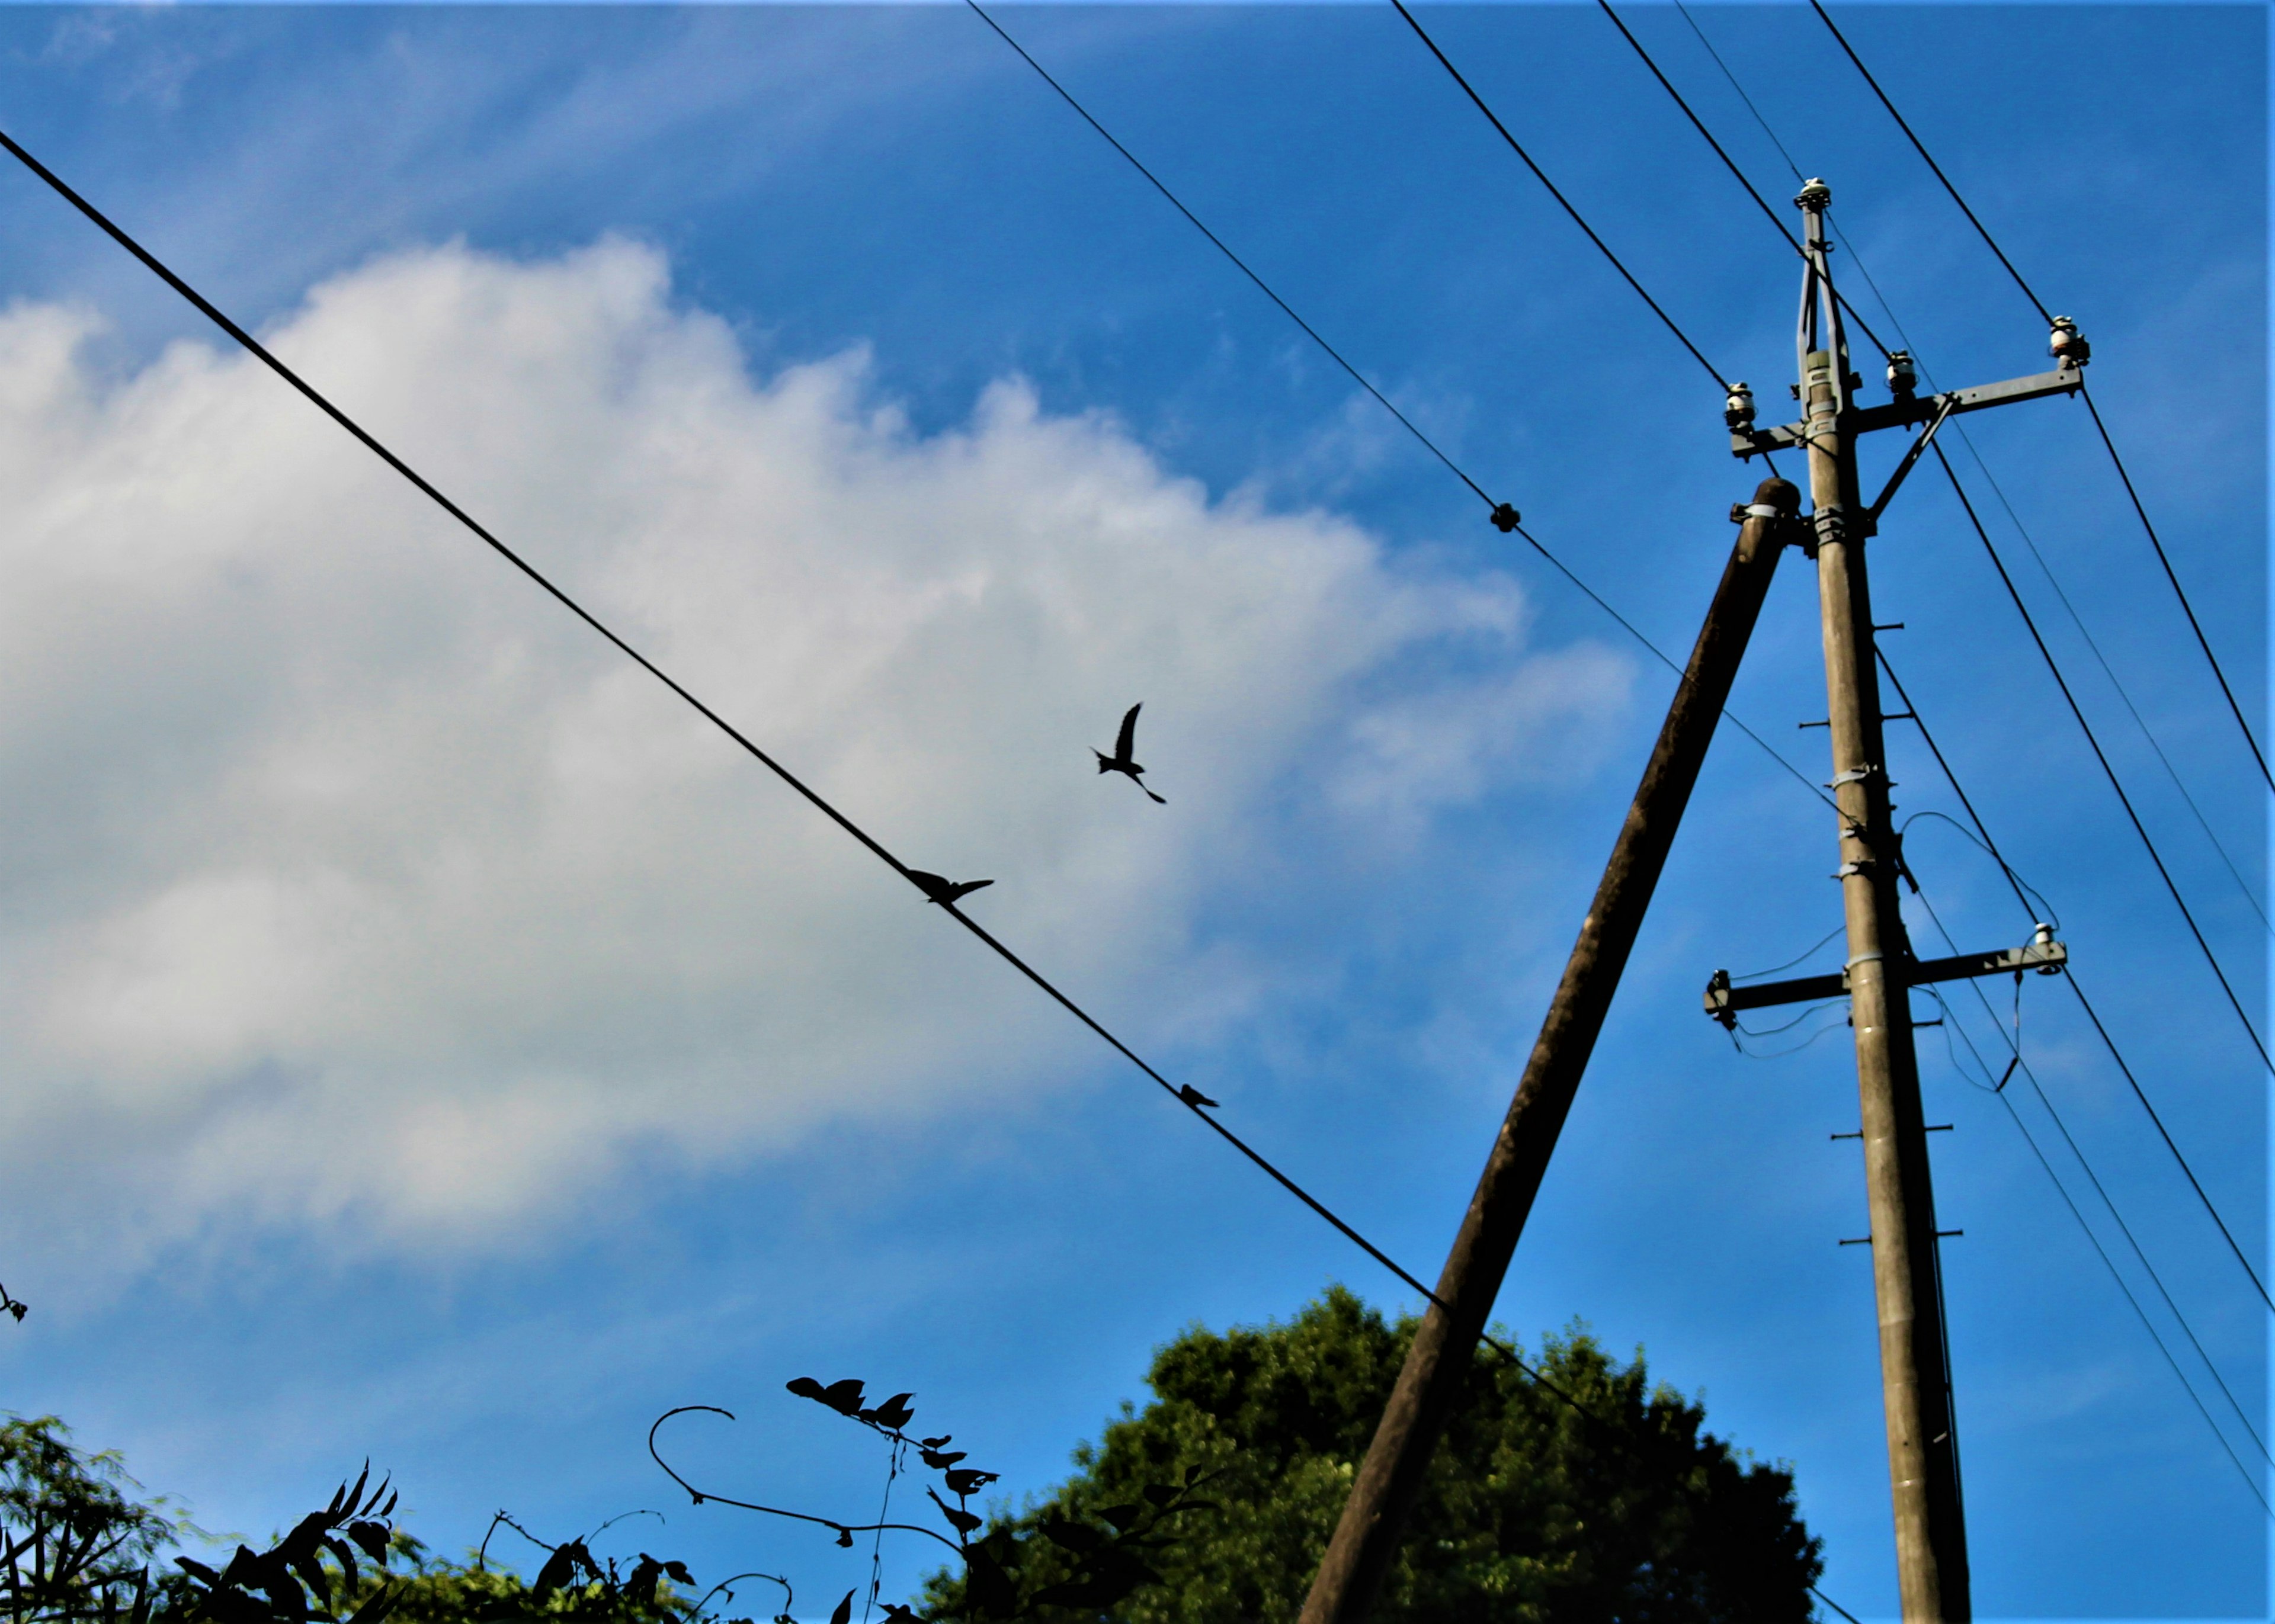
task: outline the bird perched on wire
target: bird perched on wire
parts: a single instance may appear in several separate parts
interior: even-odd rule
[[[939,875],[922,871],[906,870],[907,877],[924,892],[933,905],[949,905],[971,893],[993,884],[992,879],[961,882],[951,881]]]
[[[1142,702],[1129,708],[1121,724],[1115,754],[1112,758],[1094,750],[1100,773],[1117,772],[1125,774],[1157,804],[1166,804],[1166,798],[1157,794],[1143,784],[1141,775],[1145,769],[1133,759],[1135,724],[1142,706]]]

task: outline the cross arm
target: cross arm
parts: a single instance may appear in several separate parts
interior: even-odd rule
[[[2065,365],[2051,372],[1933,395],[1904,397],[1877,406],[1853,409],[1846,415],[1842,431],[1852,435],[1878,429],[1922,424],[1942,413],[1954,415],[2058,394],[2075,394],[2082,385],[2082,369]],[[1797,448],[1805,442],[1806,424],[1794,423],[1770,428],[1734,430],[1730,438],[1733,455],[1743,459],[1757,454]]]
[[[2067,963],[2067,947],[2044,932],[2020,948],[1909,962],[1899,967],[1899,977],[1906,986],[2029,971],[2052,975]],[[1840,997],[1848,991],[1848,970],[1837,972],[1743,986],[1734,986],[1727,971],[1715,971],[1702,1000],[1705,1013],[1727,1027],[1734,1024],[1737,1013],[1753,1008]]]

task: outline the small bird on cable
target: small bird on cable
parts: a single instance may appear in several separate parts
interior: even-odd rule
[[[932,905],[949,905],[971,893],[993,884],[992,880],[956,882],[936,874],[922,871],[906,870],[907,877],[925,893]]]
[[[1122,721],[1115,755],[1111,758],[1094,750],[1100,773],[1117,772],[1125,774],[1157,804],[1166,804],[1166,798],[1155,793],[1143,784],[1141,775],[1145,769],[1133,759],[1135,725],[1143,702],[1131,706]]]
[[[1206,1096],[1190,1084],[1182,1084],[1177,1091],[1178,1099],[1190,1107],[1214,1107],[1220,1103]]]

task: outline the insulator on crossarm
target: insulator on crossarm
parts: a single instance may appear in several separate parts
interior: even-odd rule
[[[1747,382],[1741,381],[1731,386],[1727,400],[1725,416],[1726,423],[1733,432],[1743,432],[1751,428],[1756,418],[1756,407],[1754,395]]]
[[[2053,318],[2049,343],[2049,352],[2063,366],[2082,366],[2090,360],[2090,345],[2071,318],[2063,315]]]
[[[1893,395],[1900,399],[1911,397],[1916,392],[1917,381],[1916,369],[1913,359],[1907,351],[1899,350],[1889,354],[1886,370],[1886,382]]]

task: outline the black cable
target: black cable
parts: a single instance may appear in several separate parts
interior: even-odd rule
[[[2275,791],[2275,775],[2241,709],[2238,700],[2182,586],[2092,397],[2081,381],[2079,396],[2085,402],[2094,424],[2168,581],[2213,672],[2238,727],[2271,789]]]
[[[1071,94],[974,0],[965,3],[1095,132],[1302,330],[1412,433],[1447,469],[1491,508],[1495,527],[1519,536],[1573,586],[1682,681],[1690,681],[1687,670],[1609,603],[1523,525],[1514,506],[1495,502],[1482,487],[1410,421],[1162,183]],[[1815,797],[1839,810],[1820,787],[1726,706],[1719,713]]]
[[[2269,1311],[2275,1313],[2275,1302],[2168,1129],[2091,1003],[2071,967],[2066,967],[2063,978],[2087,1015],[2101,1041],[2202,1205]],[[2007,879],[2025,912],[2035,920],[2036,912],[2024,895],[2025,886],[1998,849],[1996,842],[1931,735],[1916,703],[1910,699],[1883,654],[1882,662],[1946,780],[1973,822],[1984,845]]]
[[[1967,447],[2007,518],[2047,581],[2061,608],[2081,638],[2247,903],[2271,933],[2275,933],[2275,925],[2223,843],[2090,631],[1971,439],[1966,440]]]
[[[1731,976],[1734,984],[1753,981],[1794,967],[1804,962],[1845,932],[1845,924],[1835,927],[1802,954],[1778,965],[1763,970]]]
[[[2275,1459],[2203,1344],[2096,1172],[2014,1041],[2000,1029],[2000,1037],[2010,1051],[2014,1069],[2019,1069],[2131,1250],[2168,1310],[2264,1458],[2275,1468]],[[1939,989],[1930,989],[1936,1003],[1945,1013],[1947,1031],[1956,1031],[1987,1076],[1989,1069],[1979,1050]],[[1953,954],[1960,951],[1953,936],[1923,892],[1919,899]],[[1996,1030],[1999,1025],[1978,980],[1969,983]],[[2012,1115],[2014,1110],[2002,1086],[1995,1084],[1987,1090],[1999,1097]],[[2017,1114],[2016,1127],[2024,1128]]]
[[[1614,11],[1607,0],[1597,0],[1597,4],[1662,87],[1797,256],[1807,257],[1805,248],[1770,203],[1765,200],[1659,66],[1655,60]],[[1890,352],[1843,295],[1835,289],[1834,297],[1867,340],[1886,357]]]
[[[2080,388],[2098,433],[2113,464],[2233,714],[2270,789],[2275,791],[2275,775],[2214,653],[2108,432],[2087,390]],[[2044,320],[2052,323],[2052,316],[1924,146],[1818,0],[1809,0],[1811,6],[1913,147]]]
[[[975,0],[965,0],[971,10],[1016,52],[1054,91],[1293,322],[1496,514],[1502,508],[1460,466],[1266,283],[1238,254],[1201,221],[1161,180],[1098,120]]]
[[[2252,1472],[2244,1465],[2157,1327],[2054,1170],[2049,1159],[2004,1093],[1997,1096],[2067,1208],[2175,1376],[2253,1494],[2271,1518],[2275,1515]]]
[[[1940,446],[1931,446],[2032,638],[2140,840],[2266,1069],[2275,1074],[2275,1056],[2271,1056],[2134,807],[2058,666]]]
[[[1688,351],[1727,395],[1728,381],[1636,279],[1549,178],[1435,42],[1402,0],[1391,0],[1394,6],[1463,92],[1561,207]]]
[[[915,872],[843,812],[590,612],[325,397],[4,132],[0,131],[0,145],[246,350],[510,564],[707,721],[912,886],[931,898]],[[1443,1308],[1434,1293],[1175,1085],[988,931],[949,901],[937,904],[1270,1177],[1410,1288]],[[1515,1360],[1515,1351],[1488,1337],[1482,1339]]]
[[[2053,316],[2019,272],[1905,119],[1818,1],[1810,0],[1810,4],[1910,143],[2041,316],[2051,326]]]
[[[2091,636],[1962,424],[1954,427],[2066,610],[2241,892],[2248,903],[2262,919],[2263,925],[2275,932],[2275,924],[2270,924],[2269,917],[2211,826],[2161,745]],[[2089,394],[2081,384],[2081,392],[2093,419],[2208,662],[2210,663],[2231,711],[2271,789],[2275,789],[2275,775],[2270,775],[2267,763]],[[1740,99],[1782,156],[1798,180],[1802,171],[1742,86],[1687,9],[1677,0],[1677,8]],[[1621,32],[1689,117],[1694,125],[1735,174],[1739,173],[1735,165],[1702,122],[1689,108],[1644,49],[1621,25]],[[1862,258],[1850,247],[1850,256],[1893,324],[1900,338],[1916,359],[1916,351],[1910,351],[1911,342],[1895,312]],[[1924,361],[1918,363],[1931,389],[1937,387]],[[1868,338],[1872,336],[1860,316],[1856,319]],[[1608,0],[1598,1],[1609,12]],[[1882,351],[1886,353],[1885,345],[1879,345],[1877,339],[1872,340]],[[1754,193],[1757,202],[1760,203],[1759,193]],[[1844,309],[1853,309],[1843,301]],[[1742,173],[1738,177],[1743,184]],[[1848,246],[1844,237],[1843,245]]]

